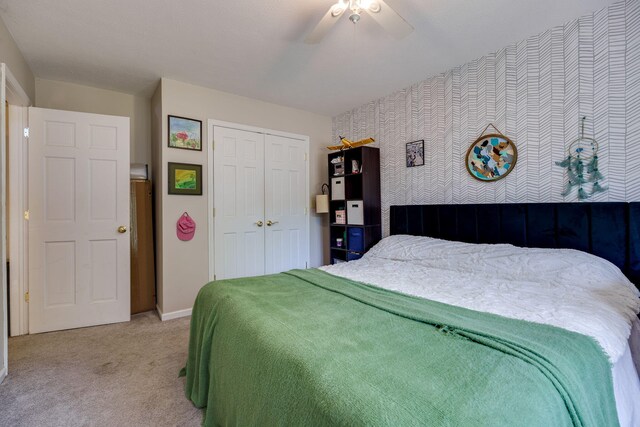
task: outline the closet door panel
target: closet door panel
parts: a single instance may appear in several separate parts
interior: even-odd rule
[[[217,279],[254,276],[265,274],[264,249],[265,228],[264,224],[264,135],[256,133],[221,127],[214,127],[214,205],[216,212],[214,218],[215,240],[215,270]]]
[[[265,142],[265,247],[266,273],[270,274],[297,268],[306,268],[309,258],[307,192],[307,164],[308,142],[279,136],[266,135]]]

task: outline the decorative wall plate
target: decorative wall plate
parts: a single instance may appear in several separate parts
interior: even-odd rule
[[[507,137],[500,133],[481,135],[470,147],[467,152],[466,159],[466,168],[473,178],[483,181],[495,181],[508,175],[515,166],[517,159],[517,150],[515,144]]]

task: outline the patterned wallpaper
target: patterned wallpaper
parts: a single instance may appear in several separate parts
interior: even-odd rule
[[[400,204],[537,202],[577,201],[576,192],[565,198],[561,196],[566,180],[565,170],[553,163],[564,159],[568,145],[579,136],[579,118],[587,115],[585,136],[594,135],[600,146],[599,159],[607,191],[593,197],[589,201],[640,201],[640,0],[627,0],[527,39],[334,117],[333,122],[334,141],[339,134],[355,140],[373,135],[381,151],[381,172],[384,233],[388,234],[389,205]],[[490,121],[515,142],[518,149],[518,161],[513,171],[504,179],[487,183],[474,180],[465,169],[464,160],[467,149]],[[405,167],[405,143],[419,139],[425,139],[425,165],[411,168]]]

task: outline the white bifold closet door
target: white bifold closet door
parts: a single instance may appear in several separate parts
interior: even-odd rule
[[[264,256],[264,135],[230,128],[215,127],[214,134],[215,145],[214,152],[215,263],[216,278],[230,278],[263,275],[265,271]]]
[[[296,268],[305,268],[308,260],[309,237],[308,226],[308,213],[306,207],[306,148],[301,141],[280,136],[266,135],[265,139],[265,233],[265,264],[266,274],[276,273]]]
[[[214,131],[214,254],[216,279],[256,276],[307,267],[309,252],[309,235],[307,200],[307,160],[308,142],[286,137],[215,126]]]

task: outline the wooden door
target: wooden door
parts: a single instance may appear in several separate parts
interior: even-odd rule
[[[131,208],[131,314],[141,313],[155,309],[156,304],[153,227],[152,184],[150,180],[131,180],[130,186],[131,192],[130,198]]]

